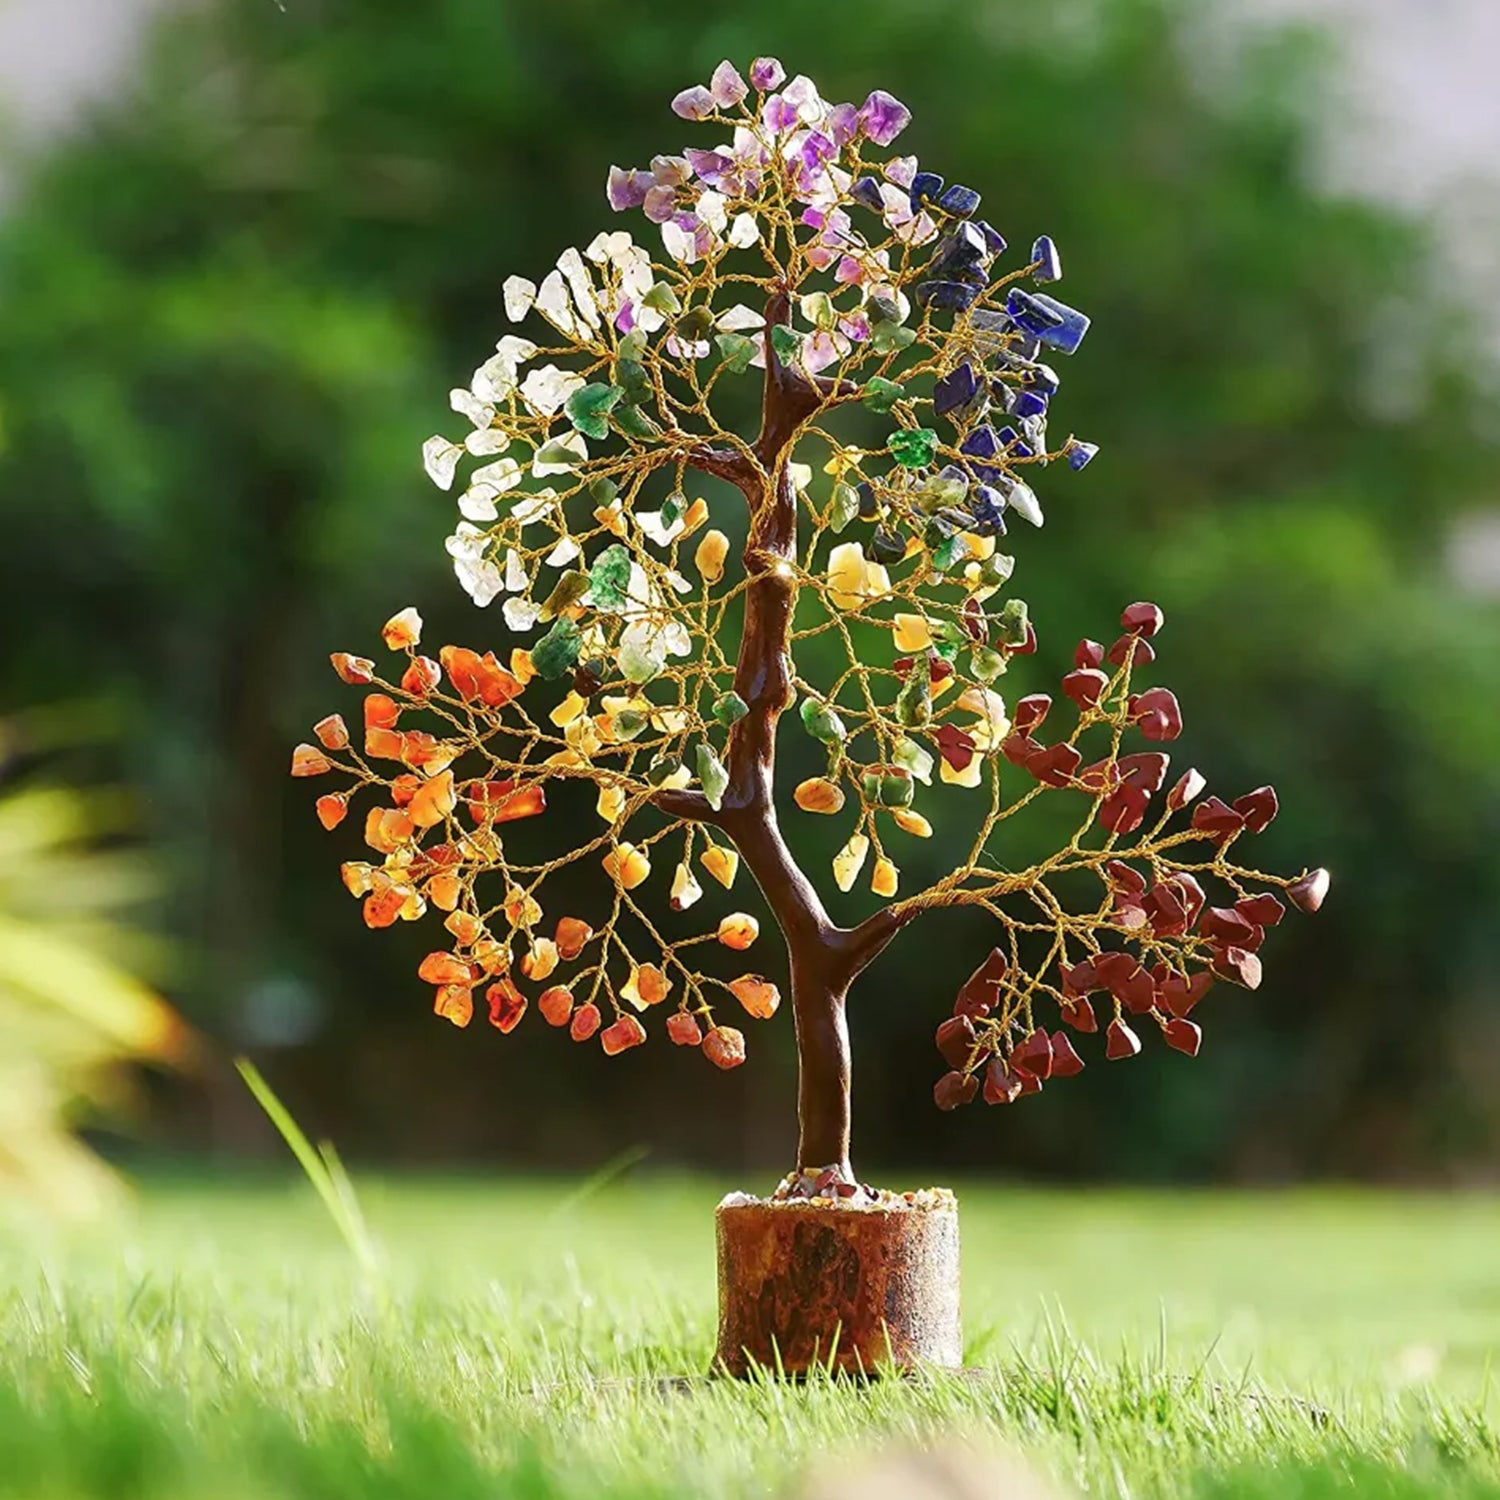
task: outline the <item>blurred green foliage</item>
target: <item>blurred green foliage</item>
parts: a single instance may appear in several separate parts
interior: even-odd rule
[[[330,648],[363,650],[391,608],[418,602],[436,638],[500,645],[499,618],[478,620],[443,566],[452,503],[424,483],[415,450],[446,417],[445,393],[501,332],[500,283],[611,226],[603,175],[690,138],[665,101],[723,57],[775,52],[837,99],[890,87],[916,111],[903,144],[930,166],[987,190],[987,213],[1018,244],[1051,232],[1066,256],[1067,296],[1095,317],[1091,338],[1067,366],[1058,417],[1105,448],[1088,473],[1046,482],[1047,530],[1017,538],[1017,584],[1040,624],[1042,654],[1005,684],[1011,697],[1055,682],[1079,633],[1107,639],[1122,604],[1151,596],[1169,616],[1159,676],[1179,693],[1189,726],[1176,750],[1229,796],[1273,779],[1285,810],[1258,850],[1267,868],[1330,865],[1336,893],[1321,917],[1274,933],[1261,993],[1216,992],[1197,1064],[1154,1050],[994,1118],[932,1112],[929,1032],[987,943],[962,917],[891,949],[853,1002],[860,1158],[1024,1165],[1048,1173],[1421,1172],[1473,1162],[1500,1142],[1491,914],[1500,895],[1496,609],[1456,593],[1441,555],[1450,519],[1493,498],[1493,416],[1466,318],[1435,283],[1424,228],[1311,186],[1312,118],[1327,57],[1314,37],[1282,32],[1230,49],[1186,0],[1092,0],[1026,8],[869,0],[858,12],[773,0],[723,15],[677,0],[608,15],[588,0],[323,0],[219,0],[169,22],[129,95],[34,170],[0,235],[0,499],[7,531],[0,586],[23,632],[3,661],[4,700],[86,691],[114,699],[125,727],[118,769],[149,794],[155,839],[174,877],[167,921],[198,958],[180,998],[193,1015],[237,1041],[299,1041],[292,1105],[365,1152],[596,1159],[626,1136],[677,1154],[784,1163],[792,1136],[789,1035],[761,1039],[756,1066],[722,1079],[659,1046],[607,1067],[555,1035],[457,1036],[431,1022],[412,970],[425,934],[365,935],[302,789],[284,782],[288,746],[341,698],[322,665]],[[943,825],[920,857],[943,860]]]

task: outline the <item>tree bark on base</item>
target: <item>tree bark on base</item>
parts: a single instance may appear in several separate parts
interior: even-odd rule
[[[818,1367],[852,1375],[872,1376],[891,1369],[905,1373],[923,1366],[958,1368],[962,1355],[959,1294],[959,1243],[957,1205],[951,1199],[935,1204],[869,1208],[833,1207],[807,1202],[725,1202],[717,1211],[719,1299],[718,1371],[742,1378],[757,1368],[796,1377]]]

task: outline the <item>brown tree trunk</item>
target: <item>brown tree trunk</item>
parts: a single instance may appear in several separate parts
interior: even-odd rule
[[[799,1079],[798,1093],[799,1133],[797,1164],[799,1170],[835,1167],[846,1181],[855,1181],[850,1160],[851,1114],[851,1064],[846,1012],[846,991],[829,982],[819,966],[799,961],[794,951],[792,969],[792,1001],[798,1049]]]

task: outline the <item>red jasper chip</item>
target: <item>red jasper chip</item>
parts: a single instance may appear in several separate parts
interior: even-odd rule
[[[1149,637],[1155,635],[1164,625],[1164,614],[1156,604],[1146,601],[1140,601],[1132,604],[1123,611],[1120,620],[1122,628],[1134,635]]]
[[[489,1008],[490,1023],[503,1033],[510,1033],[519,1023],[527,1008],[527,1001],[510,979],[502,978],[486,990],[485,995]]]
[[[1170,878],[1184,894],[1188,915],[1188,922],[1190,927],[1196,922],[1206,903],[1206,896],[1199,882],[1190,871],[1175,871]]]
[[[1202,793],[1206,786],[1206,779],[1195,769],[1191,768],[1184,772],[1168,793],[1167,806],[1169,810],[1176,811],[1193,802]]]
[[[963,627],[972,640],[978,643],[984,643],[988,637],[987,623],[981,603],[977,598],[970,597],[965,599],[960,617]]]
[[[975,756],[976,745],[972,736],[951,723],[943,723],[936,731],[934,737],[943,760],[956,772],[965,771]]]
[[[1101,643],[1088,638],[1083,638],[1078,643],[1074,653],[1074,665],[1079,668],[1099,668],[1104,660],[1104,648]]]
[[[1128,699],[1128,715],[1137,725],[1146,739],[1158,742],[1174,740],[1181,734],[1183,723],[1180,706],[1174,693],[1165,687],[1153,687]]]
[[[1111,833],[1128,834],[1137,830],[1144,821],[1149,803],[1149,795],[1131,788],[1121,788],[1104,798],[1099,807],[1098,816],[1101,825]]]
[[[1120,985],[1115,992],[1121,1003],[1134,1014],[1142,1015],[1151,1013],[1156,999],[1156,986],[1152,975],[1144,969],[1139,969]]]
[[[1050,1039],[1052,1048],[1051,1077],[1056,1078],[1074,1076],[1083,1070],[1085,1064],[1074,1048],[1066,1033],[1060,1030],[1053,1033]]]
[[[1069,673],[1061,679],[1062,690],[1082,710],[1096,707],[1108,686],[1109,678],[1104,672],[1096,668],[1079,668]]]
[[[1086,998],[1081,997],[1061,1006],[1061,1015],[1066,1024],[1082,1034],[1094,1034],[1097,1030],[1097,1020],[1090,1001]]]
[[[928,655],[929,680],[933,683],[941,682],[952,676],[955,669],[952,662],[934,653]]]
[[[1049,1035],[1043,1028],[1036,1028],[1012,1050],[1009,1060],[1011,1070],[1044,1080],[1052,1075],[1052,1043]]]
[[[1029,735],[1021,733],[1012,733],[1001,744],[1001,753],[1013,764],[1024,767],[1031,756],[1041,751],[1044,747]]]
[[[986,1068],[983,1092],[984,1101],[990,1105],[1013,1103],[1023,1092],[1022,1078],[1010,1070],[1004,1060],[997,1055]]]
[[[1044,785],[1056,788],[1067,786],[1082,760],[1080,752],[1073,746],[1064,742],[1060,742],[1035,753],[1027,758],[1025,769]]]
[[[1028,735],[1043,723],[1052,705],[1052,700],[1049,694],[1039,693],[1025,696],[1015,704],[1012,719],[1014,731],[1021,735]]]
[[[934,1087],[934,1101],[940,1110],[950,1111],[972,1101],[978,1092],[978,1082],[976,1078],[955,1070],[943,1075]]]
[[[1285,905],[1271,893],[1264,893],[1238,900],[1235,904],[1235,909],[1251,923],[1264,928],[1273,927],[1279,924],[1285,913]]]
[[[961,988],[954,1009],[955,1016],[985,1016],[993,1009],[998,999],[1000,987],[1008,968],[1008,961],[1001,949],[995,948]]]
[[[1170,756],[1164,752],[1139,752],[1119,758],[1116,764],[1124,782],[1135,790],[1153,794],[1161,789],[1170,763]]]
[[[969,1014],[961,1014],[943,1021],[936,1030],[936,1049],[952,1069],[961,1070],[967,1067],[977,1042],[977,1036]]]
[[[1028,620],[1026,638],[1022,646],[1010,648],[1008,654],[1019,655],[1028,655],[1035,654],[1037,647],[1037,637],[1034,624]]]
[[[592,1003],[585,1003],[573,1012],[569,1028],[571,1038],[576,1042],[583,1042],[588,1040],[599,1030],[602,1023],[602,1016],[597,1006]]]
[[[1155,648],[1143,637],[1126,633],[1111,644],[1106,658],[1113,664],[1122,667],[1128,663],[1134,666],[1142,666],[1151,664],[1156,658]]]
[[[1202,917],[1199,927],[1204,937],[1230,944],[1248,945],[1246,941],[1254,935],[1255,925],[1235,908],[1209,908]]]
[[[1118,898],[1115,906],[1114,917],[1115,924],[1126,931],[1133,932],[1141,931],[1149,925],[1149,920],[1144,907],[1138,902],[1129,898]]]
[[[1073,966],[1059,965],[1059,975],[1061,979],[1064,995],[1070,999],[1079,999],[1091,993],[1100,986],[1092,962],[1086,959]]]
[[[1214,976],[1206,969],[1195,973],[1189,978],[1170,972],[1158,986],[1159,1001],[1163,1009],[1176,1016],[1187,1016],[1213,986]]]
[[[605,1055],[613,1056],[645,1043],[647,1032],[635,1016],[622,1015],[599,1035]]]
[[[1305,874],[1286,888],[1288,898],[1301,910],[1309,914],[1317,912],[1321,908],[1330,887],[1331,879],[1329,871],[1323,868],[1317,868]]]
[[[1220,977],[1251,990],[1257,989],[1261,982],[1263,971],[1261,961],[1256,953],[1238,945],[1217,946],[1213,951],[1212,964],[1214,973]]]
[[[1111,950],[1097,953],[1092,960],[1097,979],[1101,986],[1113,993],[1117,993],[1117,986],[1125,981],[1140,967],[1138,961],[1130,954],[1117,950]]]
[[[1110,759],[1103,759],[1086,766],[1075,775],[1075,782],[1083,790],[1097,796],[1116,790],[1120,783],[1120,775],[1117,762]]]
[[[1043,1082],[1033,1074],[1017,1071],[1016,1076],[1020,1084],[1020,1094],[1023,1096],[1040,1093],[1043,1089]]]
[[[1117,1018],[1110,1023],[1106,1033],[1106,1058],[1110,1060],[1121,1060],[1135,1057],[1141,1051],[1141,1042],[1136,1033],[1121,1019]]]
[[[1196,1023],[1180,1017],[1166,1021],[1161,1029],[1164,1039],[1169,1046],[1190,1057],[1196,1056],[1201,1046],[1201,1029]]]
[[[1111,859],[1105,862],[1104,870],[1113,889],[1133,894],[1142,894],[1148,889],[1148,882],[1145,876],[1130,865],[1119,859]]]
[[[1175,882],[1161,882],[1149,890],[1143,899],[1143,906],[1153,931],[1158,937],[1179,936],[1185,934],[1188,928],[1187,908],[1183,893]]]
[[[1263,786],[1236,799],[1232,805],[1244,818],[1245,828],[1253,834],[1263,831],[1275,818],[1279,807],[1276,791],[1271,786]]]
[[[1216,796],[1211,796],[1195,806],[1191,820],[1191,827],[1206,834],[1217,842],[1223,842],[1239,832],[1245,824],[1243,814],[1230,807]]]
[[[687,1011],[677,1011],[667,1019],[666,1030],[668,1037],[676,1046],[699,1046],[704,1038],[698,1020]]]

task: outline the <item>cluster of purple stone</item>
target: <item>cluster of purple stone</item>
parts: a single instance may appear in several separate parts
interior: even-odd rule
[[[915,303],[931,312],[967,314],[976,352],[934,384],[934,410],[959,428],[961,464],[948,465],[942,475],[965,484],[967,509],[981,532],[1005,534],[1004,511],[1019,507],[1041,524],[1035,497],[1003,467],[1007,458],[1031,459],[1047,452],[1046,418],[1060,378],[1041,358],[1044,350],[1071,355],[1089,328],[1089,317],[1044,292],[1010,287],[1003,309],[974,306],[989,287],[991,263],[1007,248],[1003,235],[977,215],[982,196],[969,186],[917,168],[911,157],[890,162],[882,179],[868,174],[853,181],[835,170],[842,149],[861,137],[882,148],[893,142],[910,121],[910,110],[886,91],[874,90],[862,105],[825,103],[805,75],[790,80],[778,59],[761,57],[750,66],[748,83],[728,60],[717,66],[709,84],[683,89],[671,103],[681,118],[704,121],[740,106],[754,87],[759,120],[783,147],[794,195],[807,206],[802,221],[821,231],[809,255],[816,266],[855,267],[844,280],[864,280],[859,265],[840,250],[855,238],[844,203],[880,214],[889,230],[905,225],[934,240],[933,252],[914,288]],[[652,223],[672,222],[701,241],[711,233],[680,193],[694,184],[735,201],[757,197],[772,160],[761,133],[738,124],[732,143],[711,151],[688,147],[681,156],[658,155],[648,170],[611,168],[606,193],[614,210],[640,208]],[[1060,254],[1050,236],[1040,236],[1032,246],[1030,262],[1036,284],[1056,283],[1063,275]],[[1072,441],[1064,454],[1071,469],[1082,470],[1097,453],[1097,444]],[[844,336],[857,343],[869,337],[869,318],[859,312],[838,325]],[[810,340],[806,350],[809,370],[838,356]]]

